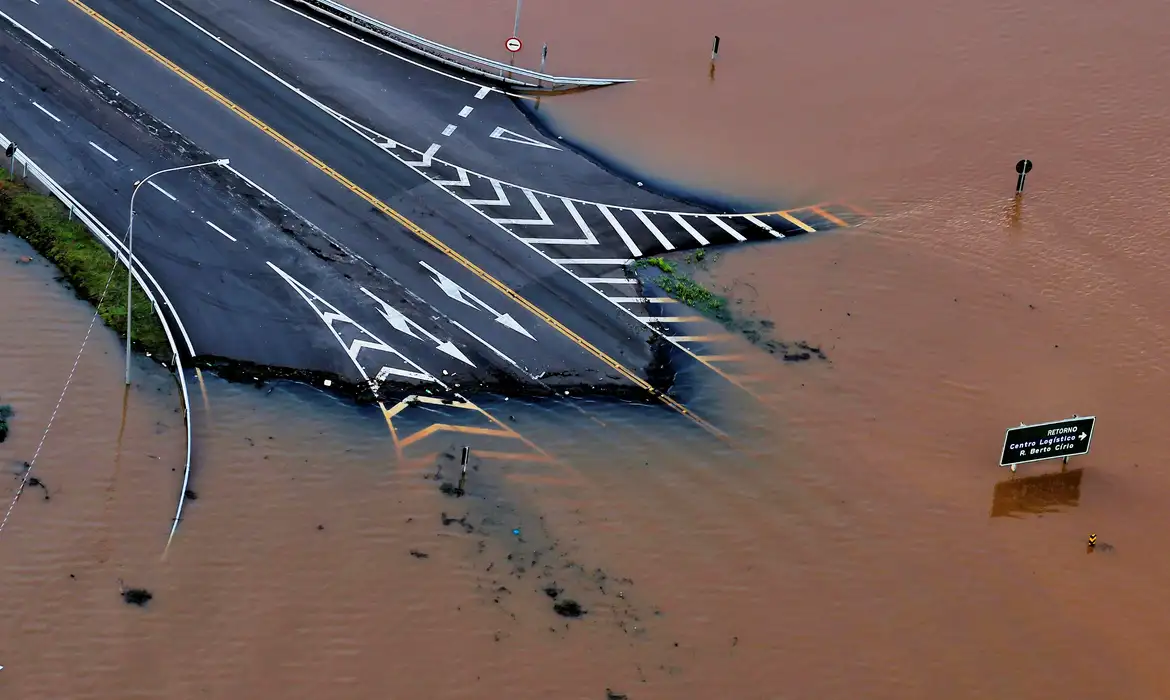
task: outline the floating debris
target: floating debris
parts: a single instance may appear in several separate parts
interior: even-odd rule
[[[570,618],[578,618],[584,615],[586,612],[579,603],[571,599],[564,599],[555,603],[553,607],[554,611],[559,615]]]
[[[411,556],[420,559],[425,559],[429,558],[429,554],[416,549],[411,549],[409,552]]]

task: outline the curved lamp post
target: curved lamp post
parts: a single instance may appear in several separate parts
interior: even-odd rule
[[[126,351],[125,371],[126,369],[125,384],[130,385],[131,338],[132,322],[132,291],[133,283],[132,266],[134,261],[133,256],[133,241],[134,201],[139,188],[157,175],[183,170],[212,166],[216,165],[223,166],[229,165],[229,159],[219,159],[214,161],[170,168],[157,171],[134,183],[134,188],[131,196],[129,216],[127,270],[128,268]]]

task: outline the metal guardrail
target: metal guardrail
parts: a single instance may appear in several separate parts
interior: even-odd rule
[[[519,88],[549,92],[563,91],[635,82],[631,79],[591,78],[556,76],[517,67],[450,47],[395,27],[350,8],[334,0],[281,0],[287,3],[295,3],[331,19],[388,42],[407,51],[472,74]]]
[[[132,275],[149,300],[162,325],[172,351],[172,359],[183,399],[186,434],[186,450],[184,476],[176,512],[167,542],[168,548],[181,518],[191,473],[192,437],[190,399],[177,342],[152,288],[156,290],[172,313],[190,351],[190,342],[174,308],[159,284],[138,258],[133,258]],[[28,185],[30,176],[45,191],[54,196],[67,207],[71,217],[75,217],[113,254],[120,264],[127,265],[127,248],[102,223],[46,173],[21,151],[17,150],[12,175],[17,178],[17,169],[24,168],[21,176]],[[0,133],[0,152],[6,149],[12,142]]]

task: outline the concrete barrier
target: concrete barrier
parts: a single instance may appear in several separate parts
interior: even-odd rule
[[[159,299],[166,305],[187,347],[189,356],[194,356],[193,347],[177,313],[159,284],[138,258],[134,258],[131,272],[134,279],[150,301],[153,309],[162,325],[172,351],[172,358],[183,401],[186,433],[186,451],[183,481],[176,512],[168,540],[168,547],[181,518],[191,473],[192,438],[190,399],[181,360],[181,353],[174,334]],[[128,250],[123,242],[112,234],[103,224],[29,158],[18,149],[14,156],[13,175],[34,191],[55,197],[65,205],[71,218],[77,219],[96,238],[107,248],[122,265],[127,265]],[[10,139],[0,133],[0,151],[4,151],[11,143]]]

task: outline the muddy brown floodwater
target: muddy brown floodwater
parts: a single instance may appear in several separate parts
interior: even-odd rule
[[[1170,94],[1158,87],[1170,61],[1170,25],[1155,0],[928,3],[701,3],[528,1],[520,30],[528,48],[550,43],[550,71],[642,77],[637,85],[547,101],[541,108],[578,137],[664,179],[769,203],[850,202],[875,213],[862,227],[720,255],[704,278],[734,299],[738,314],[774,321],[773,338],[821,346],[828,359],[788,364],[742,340],[743,364],[731,367],[763,400],[716,381],[700,399],[743,425],[736,449],[719,445],[654,408],[584,402],[498,406],[527,435],[571,465],[577,485],[509,483],[490,462],[472,474],[466,499],[447,499],[418,472],[398,468],[378,414],[295,387],[242,388],[205,376],[206,400],[196,385],[197,493],[167,560],[161,560],[183,451],[176,393],[164,372],[141,364],[118,454],[122,394],[118,343],[99,328],[37,468],[52,500],[30,491],[0,538],[2,697],[604,698],[607,687],[634,700],[693,698],[1168,698],[1170,481],[1160,443],[1170,416],[1168,230]],[[8,469],[33,451],[90,315],[39,265],[15,265],[21,246],[0,238],[0,399],[18,410],[0,464]],[[398,25],[499,57],[512,22],[512,2],[352,0]],[[1093,451],[1061,475],[1059,463],[1024,466],[1015,481],[994,465],[1005,427],[1077,414],[1099,416]],[[1016,159],[1036,161],[1020,209],[1011,204]],[[585,606],[583,619],[557,617],[544,587]],[[144,610],[121,603],[117,579],[155,593]],[[713,33],[724,37],[716,79],[708,79],[707,53]],[[1111,547],[1085,550],[1090,531]]]

